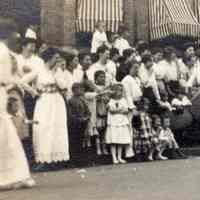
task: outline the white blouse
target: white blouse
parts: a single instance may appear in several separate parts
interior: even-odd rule
[[[152,87],[155,97],[160,100],[160,96],[158,86],[156,79],[155,73],[153,67],[149,70],[147,70],[145,66],[143,65],[145,64],[142,64],[139,70],[139,76],[142,84],[144,88]]]
[[[98,48],[104,44],[108,43],[108,41],[106,33],[104,32],[101,33],[100,31],[96,30],[93,34],[91,46],[91,53],[96,53]]]
[[[135,101],[139,101],[140,100],[142,96],[141,83],[139,79],[140,78],[135,77],[135,78],[129,75],[127,75],[122,81],[123,87],[124,85],[125,97],[127,101],[128,105],[128,106],[131,110],[132,109],[136,107],[134,104]]]
[[[123,55],[123,51],[132,47],[130,46],[128,41],[125,39],[121,37],[120,36],[117,40],[116,38],[116,42],[115,40],[113,47],[118,49],[121,56]]]
[[[129,125],[129,121],[128,114],[127,115],[125,114],[121,114],[120,111],[128,112],[128,108],[127,101],[123,98],[118,100],[111,99],[108,104],[108,107],[110,112],[108,112],[108,117],[107,121],[108,125],[113,126],[118,126]],[[117,113],[119,110],[119,113],[112,114],[112,111],[116,111]]]

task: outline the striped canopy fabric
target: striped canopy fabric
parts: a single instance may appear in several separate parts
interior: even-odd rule
[[[197,18],[198,22],[200,22],[200,0],[190,0],[191,2],[190,1],[192,9],[194,12],[195,17]]]
[[[106,25],[106,30],[108,31],[115,32],[117,31],[120,24],[123,20],[123,0],[77,0],[77,12],[76,27],[76,31],[79,32],[93,32],[95,29],[95,24],[99,21],[104,21]]]
[[[200,25],[191,7],[191,2],[184,0],[149,0],[149,8],[150,30],[150,39],[153,40],[164,38],[164,37],[172,35],[176,35],[194,37],[199,37],[200,29]]]

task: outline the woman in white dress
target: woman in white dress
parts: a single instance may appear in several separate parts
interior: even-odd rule
[[[7,113],[8,97],[7,90],[13,82],[11,82],[12,78],[12,63],[10,53],[10,51],[7,46],[11,39],[13,35],[13,31],[10,23],[6,21],[4,22],[0,21],[0,26],[0,84],[0,131],[1,129],[0,136],[0,189],[17,189],[23,187],[31,187],[35,185],[34,181],[31,177],[26,157],[19,138],[15,127],[10,115]]]
[[[23,83],[33,82],[31,81],[36,80],[36,86],[39,97],[36,103],[34,114],[34,121],[38,121],[38,124],[33,126],[33,143],[35,158],[36,163],[40,163],[40,167],[45,165],[43,164],[47,164],[65,161],[69,161],[68,132],[66,114],[66,108],[64,100],[60,92],[63,88],[63,82],[55,71],[55,67],[58,60],[60,56],[57,50],[53,48],[48,48],[42,55],[42,57],[45,62],[44,66],[36,73],[32,72],[24,76]],[[41,168],[37,169],[41,171]]]

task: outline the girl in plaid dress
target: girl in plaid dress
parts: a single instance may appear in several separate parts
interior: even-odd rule
[[[150,103],[148,99],[144,98],[141,100],[138,110],[139,108],[139,113],[137,116],[133,117],[133,126],[135,129],[135,138],[134,142],[135,150],[136,154],[140,155],[144,155],[146,160],[152,161],[153,159],[153,154],[156,148],[157,140],[154,136],[152,132],[152,121],[148,113]]]

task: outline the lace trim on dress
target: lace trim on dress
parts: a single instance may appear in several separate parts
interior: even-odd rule
[[[46,154],[40,153],[35,153],[36,161],[36,162],[45,163],[60,162],[64,161],[68,161],[69,159],[69,155],[66,153],[61,152],[59,153]]]

